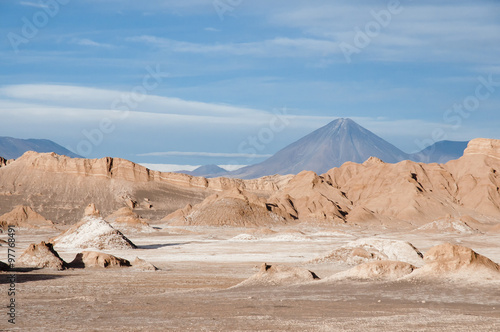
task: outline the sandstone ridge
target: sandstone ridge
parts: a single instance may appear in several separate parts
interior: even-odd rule
[[[254,180],[246,180],[223,178],[218,178],[208,179],[201,177],[197,177],[179,173],[169,173],[154,171],[140,165],[124,159],[107,157],[99,159],[92,159],[72,158],[51,153],[40,153],[29,151],[16,160],[15,163],[20,163],[31,169],[38,170],[50,173],[58,173],[71,174],[86,177],[101,177],[111,179],[123,180],[137,183],[142,182],[162,182],[184,187],[205,188],[216,190],[221,190],[230,189],[235,187],[243,189],[254,190],[277,190],[280,186],[280,178],[270,176]]]
[[[500,140],[475,139],[471,141],[463,157],[444,164],[428,164],[405,161],[394,164],[385,163],[376,158],[370,158],[362,164],[348,162],[321,175],[306,170],[294,176],[274,176],[251,180],[220,178],[208,179],[181,174],[155,172],[129,161],[117,158],[87,159],[76,159],[49,153],[27,152],[19,159],[0,169],[0,210],[15,202],[33,202],[34,206],[42,206],[48,217],[56,216],[68,223],[74,223],[75,215],[89,199],[100,202],[101,211],[108,215],[127,205],[143,219],[158,220],[166,216],[165,221],[185,225],[210,225],[263,226],[267,224],[309,222],[327,224],[346,223],[355,225],[370,223],[410,228],[414,229],[448,215],[457,219],[468,216],[488,226],[500,215],[500,160],[498,156]],[[225,208],[235,221],[202,217],[206,215],[220,216]],[[54,200],[62,203],[54,206]]]
[[[470,141],[465,151],[464,152],[464,156],[471,155],[475,155],[479,154],[500,159],[500,140],[480,138],[478,138]]]

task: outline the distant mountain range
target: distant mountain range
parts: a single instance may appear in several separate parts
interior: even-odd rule
[[[33,151],[41,153],[46,152],[54,152],[61,155],[64,155],[75,158],[83,158],[54,142],[50,140],[44,139],[20,139],[9,137],[0,137],[0,156],[6,159],[16,159],[23,155],[27,151]]]
[[[409,159],[413,161],[427,163],[443,163],[460,158],[463,154],[469,142],[467,141],[439,141],[417,153],[411,154],[409,155]]]
[[[211,177],[215,177],[222,176],[228,172],[227,170],[216,165],[210,164],[212,165],[204,165],[199,167],[192,171],[177,171],[174,173],[181,173],[190,175],[195,176]]]
[[[202,166],[192,171],[179,171],[194,176],[201,176],[209,178],[221,176],[248,179],[277,174],[297,174],[304,170],[313,171],[318,174],[322,174],[335,167],[339,167],[347,161],[362,163],[371,157],[376,157],[387,163],[396,163],[403,160],[409,160],[426,163],[444,163],[461,157],[469,142],[445,141],[437,142],[417,153],[408,154],[348,118],[341,118],[335,120],[287,146],[265,161],[230,172],[216,165],[208,165]],[[9,159],[15,159],[19,157],[25,152],[30,150],[38,152],[53,152],[71,157],[82,158],[52,141],[43,139],[17,139],[9,137],[0,137],[0,156]]]
[[[258,164],[245,167],[239,170],[231,172],[231,176],[246,178],[255,178],[273,174],[296,174],[304,170],[309,170],[321,174],[348,161],[362,163],[371,156],[377,157],[387,162],[392,163],[407,159],[407,154],[391,144],[349,119],[342,118],[333,121],[327,125],[318,129],[284,148],[268,159]]]
[[[304,170],[314,171],[318,174],[322,174],[335,167],[339,167],[347,161],[362,163],[370,157],[376,157],[388,163],[396,163],[403,160],[409,160],[427,163],[445,163],[450,160],[457,159],[462,156],[468,142],[440,141],[415,154],[407,154],[396,147],[350,119],[346,118],[341,118],[331,122],[325,126],[318,129],[284,148],[268,159],[258,164],[247,166],[236,171],[216,175],[247,179],[256,178],[268,175],[279,174],[296,174]],[[209,174],[203,174],[199,171],[199,176],[206,176]]]

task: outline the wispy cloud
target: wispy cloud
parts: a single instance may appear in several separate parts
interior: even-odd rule
[[[216,157],[231,158],[266,158],[272,156],[272,154],[257,154],[235,153],[229,153],[207,152],[193,152],[171,151],[167,151],[165,152],[155,152],[139,154],[137,156],[143,157],[154,156],[160,157],[161,156],[178,156],[201,157],[211,157],[218,158]]]
[[[53,106],[75,108],[76,105],[81,108],[105,110],[105,109],[112,110],[115,101],[128,100],[132,100],[132,105],[136,105],[135,109],[131,106],[130,110],[136,112],[141,112],[188,116],[215,117],[248,118],[254,117],[269,116],[271,113],[261,110],[222,104],[201,102],[179,99],[181,98],[159,96],[151,94],[139,96],[140,102],[136,102],[132,97],[132,92],[84,87],[79,86],[36,84],[26,84],[24,85],[11,85],[0,87],[0,96],[18,101],[24,103],[40,103]]]
[[[22,1],[18,3],[24,6],[34,7],[39,8],[48,8],[48,5],[41,2],[41,1],[38,3],[27,1]]]
[[[113,48],[114,46],[110,44],[105,43],[101,43],[94,41],[90,39],[85,38],[83,39],[72,39],[72,43],[83,46],[99,47],[106,48]]]
[[[145,163],[141,163],[139,164],[150,169],[155,170],[162,172],[167,172],[188,171],[192,171],[201,166],[202,165],[191,165],[169,164],[157,164]],[[245,165],[217,165],[220,167],[228,171],[233,171],[241,168],[247,166]]]
[[[382,28],[377,36],[371,39],[370,44],[358,57],[358,61],[393,61],[400,62],[423,61],[457,61],[480,62],[486,59],[494,61],[494,54],[500,53],[500,35],[498,31],[498,4],[489,6],[464,1],[444,2],[437,2],[430,4],[422,4],[402,0],[399,7],[402,12],[390,16],[387,26]],[[367,22],[377,22],[372,14],[387,10],[387,3],[362,2],[353,4],[324,3],[313,6],[304,3],[277,9],[269,14],[269,22],[275,26],[299,29],[307,36],[352,44],[358,31],[365,31]],[[478,54],[477,49],[491,48],[489,54]],[[491,6],[496,7],[496,12]]]
[[[335,54],[341,52],[336,42],[326,40],[307,38],[298,38],[278,37],[266,40],[253,42],[229,43],[205,44],[180,41],[147,35],[127,38],[127,40],[133,42],[140,42],[160,47],[164,50],[183,53],[207,54],[220,55],[237,55],[241,56],[246,55],[265,57],[309,57],[307,56],[320,57]]]

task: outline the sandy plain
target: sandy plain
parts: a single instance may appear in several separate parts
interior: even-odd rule
[[[263,262],[304,267],[313,271],[322,279],[351,268],[343,262],[309,263],[314,259],[358,238],[373,237],[409,241],[423,253],[431,247],[446,242],[464,245],[496,262],[500,262],[500,234],[449,234],[400,232],[382,228],[343,227],[329,228],[314,227],[274,228],[277,233],[262,235],[254,234],[255,238],[240,235],[252,233],[252,229],[223,227],[172,227],[156,225],[160,229],[153,233],[125,233],[140,248],[133,250],[121,250],[103,251],[132,261],[137,256],[154,264],[162,270],[156,272],[138,271],[132,268],[55,270],[41,269],[17,269],[16,289],[17,316],[15,326],[6,322],[5,315],[0,324],[0,330],[7,331],[312,331],[500,331],[500,282],[481,282],[461,283],[442,281],[364,281],[347,279],[333,282],[321,281],[297,285],[232,287],[256,273]],[[60,230],[40,231],[19,230],[16,236],[16,251],[18,255],[31,243],[38,243],[59,234]],[[71,261],[80,250],[57,250],[64,261]],[[4,304],[8,299],[6,293],[8,271],[0,274]],[[6,246],[1,246],[2,260],[6,257]],[[6,239],[6,234],[0,234],[0,238]]]

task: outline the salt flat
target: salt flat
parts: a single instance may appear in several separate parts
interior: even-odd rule
[[[17,330],[60,331],[70,330],[79,331],[98,330],[106,331],[219,330],[242,331],[248,330],[341,331],[409,330],[416,331],[494,331],[500,329],[500,283],[457,284],[440,281],[397,281],[393,282],[346,280],[293,285],[233,287],[256,273],[261,263],[290,265],[309,269],[323,279],[351,267],[341,262],[309,263],[315,258],[356,239],[371,237],[409,241],[422,252],[435,245],[445,242],[459,243],[472,249],[496,262],[500,261],[499,235],[479,234],[458,235],[454,234],[418,234],[360,227],[340,227],[335,230],[318,227],[298,228],[281,227],[273,229],[276,233],[264,235],[247,228],[182,227],[186,234],[179,234],[179,228],[158,226],[163,228],[154,233],[137,233],[124,234],[139,247],[132,250],[101,250],[132,261],[137,256],[160,267],[160,271],[144,272],[126,268],[100,269],[78,269],[59,271],[44,269],[27,269],[17,273],[18,291],[18,317]],[[57,235],[58,231],[20,231],[17,236],[18,253],[33,242],[42,241]],[[59,253],[64,260],[71,261],[79,250],[61,249]],[[254,240],[234,240],[238,235],[253,233]]]

